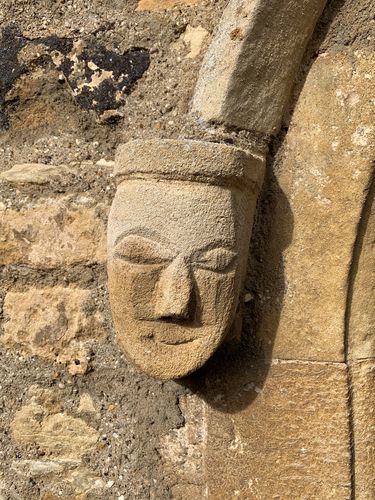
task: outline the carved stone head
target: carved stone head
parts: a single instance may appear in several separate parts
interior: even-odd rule
[[[184,140],[153,140],[149,141],[134,141],[121,146],[117,152],[115,173],[120,181],[109,217],[108,236],[108,267],[110,299],[114,323],[119,342],[128,357],[147,374],[162,379],[179,378],[201,367],[229,334],[236,315],[239,295],[244,275],[256,201],[263,176],[263,159],[236,148],[221,144]]]

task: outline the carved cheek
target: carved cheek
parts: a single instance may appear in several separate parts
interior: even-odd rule
[[[153,320],[156,300],[156,288],[162,271],[162,267],[150,268],[146,266],[128,266],[131,268],[129,274],[130,299],[133,309],[134,318],[138,320]]]
[[[156,268],[148,266],[133,265],[119,259],[113,259],[109,267],[109,279],[112,301],[117,303],[116,309],[119,315],[131,316],[127,319],[147,320],[152,319],[155,300],[155,289],[162,270],[160,266]]]
[[[233,271],[226,273],[218,273],[200,269],[196,269],[194,274],[196,282],[202,326],[207,325],[218,325],[221,331],[226,328],[231,321],[236,307],[237,299],[235,291],[235,272]]]

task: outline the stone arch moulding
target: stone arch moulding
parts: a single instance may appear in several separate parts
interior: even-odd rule
[[[375,449],[375,417],[374,413],[375,401],[375,256],[375,204],[374,200],[375,186],[374,176],[371,181],[358,229],[356,244],[354,248],[348,292],[347,309],[347,323],[346,354],[350,377],[352,412],[351,411],[353,439],[355,446],[355,453],[354,468],[356,492],[359,498],[369,498],[375,496],[375,483],[373,458]]]
[[[192,104],[192,113],[205,122],[211,122],[246,130],[250,130],[269,135],[277,134],[284,110],[298,69],[308,42],[327,0],[235,0],[230,1],[224,12],[213,40],[207,52],[201,68]]]

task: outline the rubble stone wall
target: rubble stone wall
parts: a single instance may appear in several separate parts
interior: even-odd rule
[[[113,169],[117,145],[136,138],[202,138],[266,150],[266,138],[251,130],[243,131],[226,127],[202,128],[188,114],[201,64],[227,2],[223,0],[92,0],[18,1],[0,0],[0,467],[0,499],[195,499],[268,498],[369,499],[375,496],[375,347],[375,265],[374,186],[374,8],[371,0],[329,0],[305,52],[279,134],[271,138],[266,177],[251,244],[246,289],[243,297],[244,319],[241,350],[225,346],[198,372],[178,382],[161,382],[143,375],[127,361],[116,343],[108,302],[106,267],[106,224],[115,189]]]

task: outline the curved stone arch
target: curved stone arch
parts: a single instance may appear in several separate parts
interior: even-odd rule
[[[351,411],[350,415],[353,445],[353,473],[355,480],[355,493],[362,498],[369,498],[375,495],[375,480],[373,472],[374,465],[373,458],[375,450],[375,438],[374,434],[375,422],[374,410],[375,399],[375,276],[375,177],[373,176],[363,208],[355,243],[349,280],[346,314],[346,359],[348,363],[350,388]]]
[[[375,493],[375,481],[373,473],[375,442],[374,436],[375,312],[375,222],[373,144],[373,112],[371,108],[371,63],[373,51],[345,49],[321,54],[312,66],[293,114],[292,125],[287,134],[278,163],[277,181],[291,203],[294,217],[294,239],[283,255],[291,300],[284,304],[271,357],[345,365],[349,392],[347,411],[351,454],[350,461],[351,486],[353,493],[367,498]],[[259,133],[267,137],[277,134],[303,54],[318,18],[326,2],[317,0],[294,2],[230,0],[201,68],[191,110],[203,125],[218,124]],[[260,321],[261,343],[271,343],[268,333],[271,313],[263,308]],[[283,230],[283,216],[280,208],[275,224]],[[281,236],[276,231],[274,240]]]
[[[281,2],[277,0],[230,0],[224,12],[201,68],[192,105],[192,112],[196,114],[200,120],[222,124],[231,127],[273,135],[277,133],[281,122],[283,112],[287,103],[297,70],[316,23],[325,5],[326,0],[289,0]]]
[[[272,329],[274,304],[262,303],[259,317],[260,345],[273,344],[270,356],[278,361],[300,363],[307,367],[318,366],[322,373],[328,374],[330,368],[338,374],[343,385],[333,387],[334,393],[339,394],[335,420],[341,407],[341,431],[343,436],[347,425],[347,449],[342,439],[341,465],[354,496],[373,497],[375,492],[374,466],[375,342],[375,225],[373,144],[374,140],[372,96],[374,52],[366,47],[355,50],[351,46],[338,47],[318,56],[312,65],[293,113],[292,122],[276,161],[272,182],[280,187],[291,206],[293,215],[293,240],[283,254],[283,268],[287,282],[288,295],[277,323],[276,341]],[[192,104],[192,113],[202,127],[217,124],[262,134],[266,139],[278,133],[282,119],[303,54],[325,1],[230,0],[204,59]],[[282,237],[286,226],[282,203],[276,200],[274,227],[269,233],[274,241]],[[246,472],[252,460],[246,456]],[[218,475],[229,481],[220,469]],[[345,487],[340,473],[340,487]]]
[[[354,250],[348,294],[347,315],[347,356],[349,361],[365,360],[375,358],[375,202],[374,198],[375,190],[375,180],[373,177],[368,193],[366,201],[363,208],[362,215],[359,225],[356,244]]]

